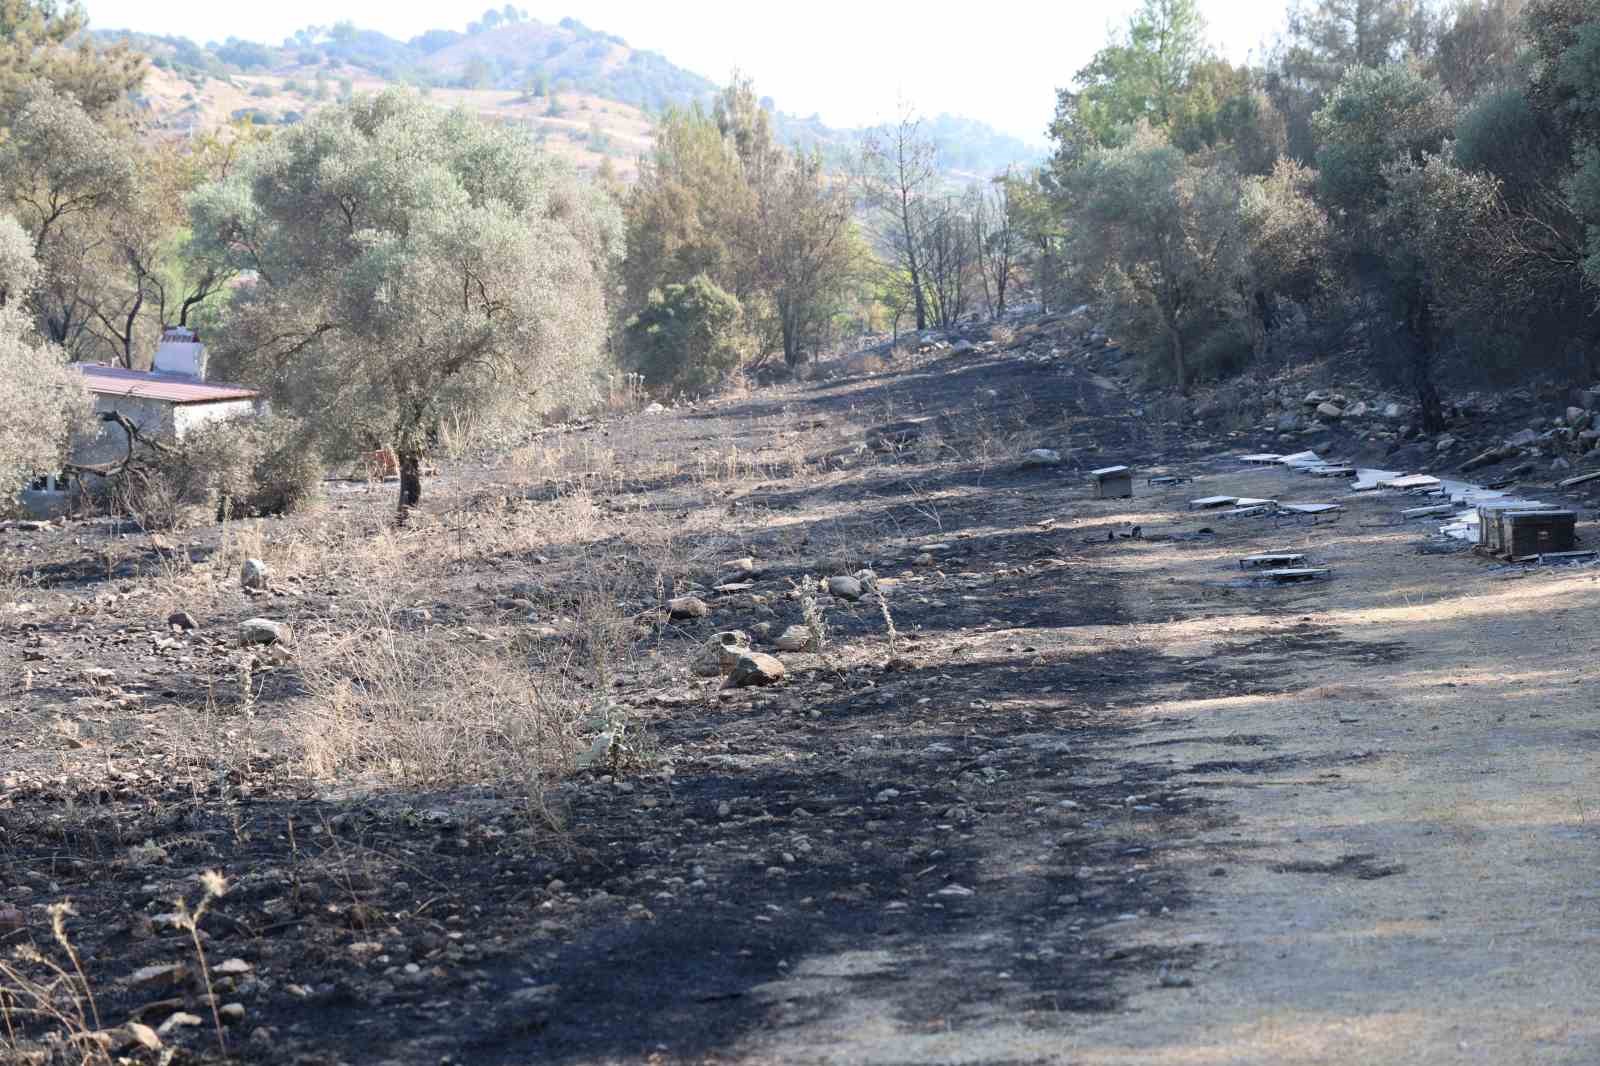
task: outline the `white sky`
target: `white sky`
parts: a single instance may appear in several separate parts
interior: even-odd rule
[[[817,112],[831,125],[860,126],[889,118],[902,100],[925,114],[947,112],[977,118],[1032,142],[1043,144],[1057,89],[1104,43],[1109,26],[1123,24],[1137,0],[1047,0],[1037,6],[927,0],[916,5],[867,1],[809,0],[779,4],[718,1],[669,4],[656,0],[521,0],[517,5],[547,23],[571,14],[592,28],[624,37],[634,47],[657,51],[676,64],[723,84],[735,67],[754,78],[758,92],[773,97],[781,109],[801,116]],[[85,0],[93,27],[183,35],[202,43],[234,36],[276,44],[299,28],[345,20],[404,40],[433,27],[461,30],[489,6],[487,0],[455,5],[384,0],[276,0],[270,3],[198,3],[194,0]],[[1213,41],[1235,62],[1258,50],[1282,27],[1286,0],[1201,0]]]

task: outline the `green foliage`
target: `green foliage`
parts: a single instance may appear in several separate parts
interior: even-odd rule
[[[347,451],[389,442],[402,458],[403,507],[416,502],[421,482],[406,483],[442,410],[526,412],[589,399],[593,392],[605,329],[603,284],[618,246],[618,219],[609,200],[536,151],[518,131],[436,108],[397,90],[324,109],[251,151],[228,177],[205,188],[191,201],[197,242],[257,279],[234,295],[215,353],[220,372],[264,384],[284,410],[303,416],[324,445]]]
[[[1204,39],[1204,23],[1195,0],[1144,0],[1140,9],[1130,20],[1126,29],[1074,76],[1075,89],[1060,90],[1050,134],[1058,142],[1057,163],[1065,168],[1096,147],[1111,147],[1127,143],[1140,122],[1158,130],[1169,130],[1183,108],[1181,100],[1197,68],[1211,57]]]
[[[57,93],[69,96],[88,112],[100,118],[123,104],[128,93],[141,85],[145,71],[145,57],[118,42],[101,48],[81,33],[87,23],[79,3],[60,3],[55,0],[0,0],[0,113],[11,115],[21,98],[33,93],[40,83]]]
[[[1352,67],[1341,80],[1326,104],[1312,119],[1320,145],[1317,156],[1321,195],[1330,206],[1359,216],[1381,207],[1387,189],[1380,168],[1396,159],[1419,159],[1425,153],[1438,152],[1453,123],[1453,108],[1447,93],[1409,64],[1393,63],[1380,67]]]
[[[702,274],[683,284],[671,284],[650,294],[644,308],[629,321],[626,330],[626,354],[631,365],[644,376],[647,387],[658,393],[699,392],[717,383],[745,357],[741,303]]]
[[[1072,257],[1123,333],[1140,341],[1143,350],[1164,355],[1172,379],[1186,391],[1194,374],[1187,348],[1197,325],[1239,319],[1245,236],[1240,209],[1240,185],[1237,176],[1225,165],[1196,163],[1152,132],[1141,130],[1127,146],[1094,151],[1073,171],[1068,192],[1073,207],[1070,237]]]

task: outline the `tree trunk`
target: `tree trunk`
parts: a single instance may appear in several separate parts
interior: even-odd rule
[[[399,490],[398,515],[403,520],[409,511],[420,504],[422,492],[421,467],[421,455],[407,448],[397,453],[399,473]]]
[[[1187,364],[1181,334],[1178,329],[1169,324],[1168,331],[1170,349],[1173,361],[1173,366],[1179,388],[1181,392],[1187,395],[1190,385]]]

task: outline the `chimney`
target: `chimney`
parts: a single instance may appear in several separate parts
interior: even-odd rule
[[[204,381],[206,373],[207,353],[194,330],[181,326],[166,326],[155,354],[152,368],[154,372],[189,378],[198,381]]]

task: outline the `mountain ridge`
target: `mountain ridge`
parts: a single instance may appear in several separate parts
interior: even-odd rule
[[[97,41],[126,43],[151,56],[152,74],[141,102],[155,126],[178,132],[190,132],[203,124],[242,119],[288,125],[339,96],[402,84],[497,119],[522,123],[582,169],[597,169],[607,157],[624,179],[632,174],[638,151],[648,149],[650,122],[668,107],[710,106],[719,88],[712,80],[677,66],[657,52],[633,48],[620,36],[592,29],[572,17],[553,23],[493,13],[493,24],[472,23],[467,32],[435,29],[404,41],[348,23],[302,29],[275,46],[235,38],[201,45],[187,38],[122,29],[92,31]],[[973,118],[941,114],[925,119],[929,135],[940,144],[941,169],[955,177],[980,178],[1041,160],[1043,151]],[[793,146],[818,149],[840,163],[863,130],[828,126],[815,114],[804,117],[782,112],[767,98],[780,137]]]

